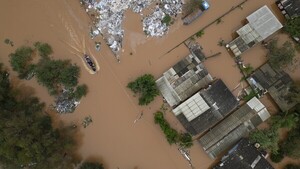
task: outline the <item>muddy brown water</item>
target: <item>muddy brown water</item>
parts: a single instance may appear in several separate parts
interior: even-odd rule
[[[153,121],[153,113],[160,108],[162,101],[160,97],[148,106],[138,106],[137,99],[125,86],[128,82],[145,73],[151,73],[158,78],[163,72],[187,55],[189,51],[183,44],[166,55],[166,52],[234,6],[242,1],[236,0],[226,0],[226,3],[215,0],[210,0],[211,8],[195,22],[188,26],[183,26],[179,17],[166,36],[159,38],[147,38],[142,31],[141,16],[128,11],[124,23],[125,30],[124,49],[121,58],[121,63],[117,63],[109,48],[103,45],[99,54],[94,49],[94,42],[88,36],[90,21],[88,17],[77,1],[65,0],[40,1],[34,0],[20,1],[16,0],[2,2],[0,9],[0,19],[1,23],[0,32],[0,60],[8,67],[8,54],[23,45],[31,45],[36,41],[40,41],[50,43],[54,50],[53,58],[58,59],[70,59],[82,69],[80,83],[86,83],[90,89],[86,98],[82,99],[81,103],[73,114],[59,116],[63,121],[80,123],[85,116],[92,115],[93,123],[85,129],[81,128],[82,136],[80,140],[79,154],[86,158],[94,158],[102,160],[108,169],[114,169],[118,167],[122,169],[138,168],[145,169],[190,169],[188,163],[181,155],[175,146],[170,146],[159,128]],[[217,45],[220,38],[228,42],[232,40],[234,31],[241,27],[246,16],[264,4],[271,5],[272,11],[277,9],[272,6],[273,1],[263,0],[250,0],[244,5],[243,10],[238,9],[223,18],[223,22],[217,25],[213,25],[205,30],[205,35],[198,40],[207,56],[217,52],[223,52],[220,56],[206,60],[205,65],[214,77],[221,78],[232,91],[240,81],[241,76],[230,55],[225,48]],[[91,76],[84,68],[80,59],[74,54],[74,50],[69,44],[83,51],[83,37],[87,47],[100,64],[100,73]],[[204,152],[196,141],[190,151],[192,162],[196,169],[206,169],[214,162]],[[256,67],[266,61],[265,52],[259,45],[245,53],[242,58]],[[35,90],[34,94],[39,97],[49,105],[53,100],[48,94],[45,88],[39,85],[34,79],[30,81],[21,81],[20,85],[29,86]],[[185,131],[180,124],[169,111],[166,115],[172,126],[179,130]],[[14,41],[15,47],[10,47],[2,42],[6,37]],[[145,111],[143,118],[134,124],[134,120],[138,117],[141,111]],[[299,75],[295,70],[292,76],[299,79]],[[104,43],[99,37],[95,40],[99,40]],[[278,11],[275,13],[279,16]]]

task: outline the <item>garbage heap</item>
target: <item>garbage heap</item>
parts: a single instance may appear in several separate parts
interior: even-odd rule
[[[120,51],[122,47],[122,43],[124,35],[124,30],[122,27],[122,22],[124,18],[124,13],[127,9],[131,9],[134,13],[140,13],[146,8],[154,2],[157,2],[157,0],[101,0],[98,2],[94,0],[81,0],[81,3],[85,5],[87,13],[91,11],[96,12],[96,20],[94,20],[95,27],[91,29],[91,36],[93,37],[101,34],[106,41],[107,45],[110,47],[114,54],[118,57]],[[168,26],[161,22],[167,13],[167,15],[176,17],[178,13],[181,13],[182,9],[182,4],[181,0],[161,0],[158,4],[153,13],[143,19],[143,29],[145,33],[151,36],[161,36],[165,34],[168,30]]]
[[[60,94],[58,96],[55,101],[55,103],[54,107],[58,113],[64,114],[65,113],[72,113],[80,103],[79,101],[75,99],[72,95],[73,95],[73,90],[69,89],[63,89],[63,92]]]
[[[177,14],[182,13],[182,1],[180,0],[161,0],[161,2],[160,3],[156,5],[156,7],[153,12],[153,13],[150,14],[143,19],[143,30],[147,36],[156,36],[160,37],[166,34],[168,30],[168,25],[162,21],[168,15],[171,17],[177,17]]]

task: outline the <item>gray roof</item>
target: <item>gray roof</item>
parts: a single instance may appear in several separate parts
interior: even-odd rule
[[[295,17],[300,16],[300,0],[281,0],[277,2],[279,9],[283,11],[283,15],[284,14],[286,13],[288,16],[288,18],[292,18]]]
[[[201,62],[199,58],[191,54],[176,64],[171,68],[164,73],[162,77],[159,78],[156,82],[158,88],[163,96],[172,108],[181,102],[185,100],[197,92],[197,91],[206,86],[213,80],[211,76]]]
[[[173,112],[181,123],[186,129],[190,134],[195,135],[204,131],[216,124],[216,123],[222,119],[235,108],[237,107],[238,103],[236,99],[231,92],[227,87],[222,80],[218,80],[213,83],[207,88],[201,90],[193,96],[185,101],[174,109]]]
[[[262,66],[253,73],[252,76],[247,79],[251,86],[261,91],[262,90],[267,90],[271,96],[280,108],[282,111],[286,111],[290,109],[296,105],[296,102],[289,102],[284,99],[284,98],[288,92],[290,86],[293,82],[289,75],[283,71],[281,70],[277,70],[273,69],[268,63]]]
[[[245,136],[253,129],[258,125],[269,118],[270,114],[262,103],[255,97],[254,97],[229,116],[222,121],[208,132],[199,139],[199,142],[211,158],[215,158],[221,153],[228,148],[234,144],[243,137]]]
[[[228,152],[228,154],[224,155],[220,163],[212,169],[274,169],[271,164],[267,161],[263,155],[263,152],[259,151],[253,144],[252,145],[248,139],[243,138],[231,149]]]

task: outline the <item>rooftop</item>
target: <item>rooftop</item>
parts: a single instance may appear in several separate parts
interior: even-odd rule
[[[197,56],[192,54],[190,54],[165,72],[162,77],[159,78],[156,82],[158,88],[163,96],[171,107],[174,107],[194,94],[199,90],[204,87],[208,85],[213,80],[211,76],[206,69]]]
[[[235,56],[239,56],[240,55],[245,51],[268,37],[277,31],[282,28],[282,24],[279,21],[267,6],[266,5],[257,10],[247,17],[248,24],[247,24],[238,30],[237,29],[237,33],[239,36],[227,45],[231,50],[234,54]]]
[[[227,149],[234,144],[243,137],[247,135],[250,131],[270,117],[269,113],[263,104],[255,97],[254,97],[229,116],[222,121],[208,132],[199,139],[199,143],[201,144],[203,148],[210,157],[214,159],[221,153]]]
[[[280,108],[282,111],[286,111],[295,106],[297,104],[294,102],[289,102],[284,99],[284,97],[288,92],[289,87],[293,82],[289,75],[283,71],[281,70],[277,70],[273,69],[268,63],[262,66],[253,73],[252,76],[247,79],[251,86],[255,88],[259,91],[267,90],[276,103]]]
[[[278,2],[277,0],[277,5],[282,12],[283,15],[288,19],[295,17],[300,16],[300,0],[279,0]]]
[[[224,155],[220,163],[212,169],[274,169],[265,158],[261,152],[252,144],[247,139],[243,138],[230,150],[229,149],[228,154]]]
[[[195,135],[204,131],[211,127],[215,124],[222,119],[235,108],[237,107],[238,103],[236,99],[230,91],[223,82],[222,80],[218,80],[208,86],[208,88],[200,90],[200,91],[191,97],[175,108],[174,107],[173,112],[181,123],[185,127],[187,131],[193,135]]]

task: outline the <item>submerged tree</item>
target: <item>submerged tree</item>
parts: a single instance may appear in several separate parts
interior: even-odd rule
[[[267,46],[267,47],[269,51],[267,55],[268,59],[269,57],[269,62],[272,67],[276,69],[280,69],[285,67],[293,63],[294,59],[295,55],[296,57],[295,50],[292,43],[288,41],[285,42],[282,47],[278,47],[277,44],[277,40],[272,40]]]
[[[35,64],[34,66],[31,62],[33,58],[32,56],[33,54],[33,49],[29,47],[24,46],[17,49],[16,49],[15,53],[12,53],[8,56],[10,56],[10,62],[13,69],[15,71],[18,73],[19,78],[23,79],[27,78],[28,79],[33,76],[30,76],[30,74],[34,72],[35,68]]]
[[[129,88],[136,94],[140,94],[139,100],[139,104],[142,105],[147,105],[152,101],[153,101],[156,96],[159,95],[159,92],[156,85],[153,75],[149,74],[145,74],[145,75],[139,77],[134,81],[129,83],[127,86]]]
[[[85,162],[81,165],[80,169],[104,169],[103,165],[99,163],[95,162],[97,163],[93,162]]]
[[[0,163],[5,168],[37,168],[42,169],[65,168],[72,168],[77,161],[72,154],[74,149],[75,143],[72,137],[74,131],[67,128],[56,129],[52,127],[52,121],[50,117],[46,115],[44,108],[44,104],[39,102],[39,99],[27,96],[25,97],[18,97],[19,94],[10,86],[9,74],[0,67]]]
[[[34,44],[35,47],[38,51],[40,56],[44,57],[48,57],[49,55],[53,53],[52,47],[47,43],[37,42],[35,43]]]

